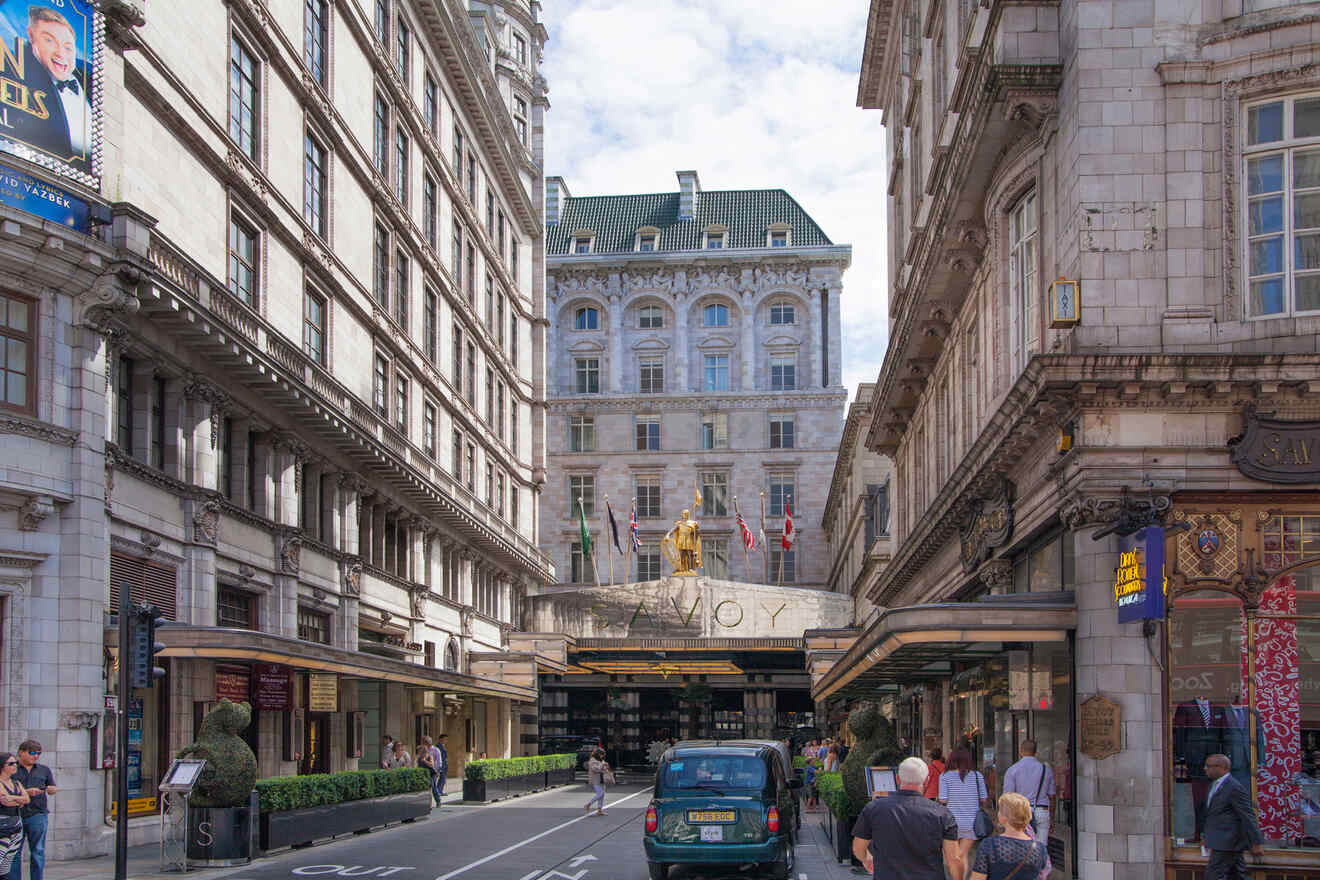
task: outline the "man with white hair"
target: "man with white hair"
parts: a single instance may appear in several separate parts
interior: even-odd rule
[[[922,796],[928,770],[926,763],[918,757],[908,757],[898,767],[898,790],[873,799],[864,809],[853,827],[853,853],[872,875],[873,880],[945,880],[945,870],[953,878],[965,877],[965,869],[957,845],[958,828],[955,818],[945,806]]]

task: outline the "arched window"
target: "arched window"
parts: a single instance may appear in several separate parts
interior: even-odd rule
[[[638,325],[640,329],[662,329],[664,325],[663,318],[663,313],[660,307],[655,305],[645,305],[638,308]]]
[[[459,672],[460,660],[460,654],[457,640],[451,638],[446,647],[444,658],[444,669],[447,671]]]
[[[771,305],[770,312],[770,323],[773,325],[790,325],[795,324],[795,309],[792,303],[781,301]]]
[[[595,330],[599,329],[599,313],[597,309],[593,307],[582,307],[577,309],[575,313],[574,326],[574,330]]]
[[[729,324],[729,309],[727,305],[721,304],[712,304],[706,306],[704,310],[704,325],[710,327],[727,327]]]

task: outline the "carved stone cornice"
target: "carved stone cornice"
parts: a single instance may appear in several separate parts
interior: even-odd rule
[[[217,542],[219,517],[221,505],[216,498],[199,502],[192,516],[193,532],[193,539],[195,543],[215,547]]]
[[[300,567],[300,555],[303,541],[301,530],[293,528],[283,528],[277,536],[279,562],[281,573],[298,575]]]
[[[1161,522],[1172,509],[1171,495],[1162,492],[1130,493],[1125,486],[1118,491],[1112,494],[1092,494],[1074,493],[1060,506],[1060,518],[1070,529],[1075,530],[1090,526],[1116,525],[1121,531],[1134,530],[1142,525]]]
[[[25,531],[34,531],[38,529],[43,521],[54,512],[54,501],[52,497],[47,495],[28,496],[19,509],[19,529]]]
[[[731,392],[728,397],[695,394],[647,395],[646,402],[648,411],[700,410],[704,411],[757,410],[788,408],[800,411],[819,409],[837,411],[842,402],[846,402],[847,391],[822,389],[813,391],[754,394]],[[625,394],[598,394],[558,398],[548,401],[547,408],[550,413],[611,412],[634,412],[637,408],[637,396]]]
[[[344,561],[342,569],[343,592],[347,597],[357,598],[361,597],[361,581],[363,566],[361,561]]]
[[[31,418],[8,412],[0,414],[0,434],[12,434],[30,437],[71,448],[76,445],[80,433]]]
[[[976,576],[989,590],[993,595],[1006,594],[1011,592],[1013,574],[1013,565],[1009,560],[996,558],[985,561],[977,568]]]
[[[114,263],[94,281],[90,287],[75,298],[74,313],[74,324],[88,327],[103,334],[112,329],[114,322],[128,317],[137,312],[141,305],[136,294],[136,287],[145,275],[140,267],[129,261],[120,261]]]
[[[61,713],[60,720],[61,727],[68,730],[82,730],[95,728],[101,721],[101,714],[94,710],[73,710]]]

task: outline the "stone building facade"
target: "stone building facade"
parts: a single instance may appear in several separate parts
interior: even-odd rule
[[[101,752],[120,586],[157,605],[172,624],[160,630],[167,673],[155,688],[117,696],[129,719],[130,833],[137,842],[156,834],[155,783],[215,699],[249,699],[258,707],[248,736],[264,776],[377,766],[383,733],[413,744],[426,733],[448,732],[453,770],[472,755],[525,752],[524,713],[536,703],[536,659],[517,642],[524,595],[556,579],[551,560],[537,548],[539,487],[544,477],[544,341],[542,123],[546,105],[539,3],[503,0],[466,6],[452,0],[376,0],[372,3],[104,3],[100,179],[58,180],[102,222],[86,234],[4,205],[1,296],[11,318],[2,332],[35,352],[19,370],[32,391],[0,403],[0,570],[6,667],[0,740],[40,739],[60,783],[48,849],[54,859],[108,852],[110,772]],[[20,150],[3,160],[42,180],[55,179]]]
[[[878,0],[871,5],[858,99],[887,121],[891,344],[872,396],[868,447],[894,458],[894,556],[867,595],[883,612],[816,681],[816,699],[881,698],[915,748],[967,744],[995,784],[1025,738],[1035,739],[1059,780],[1051,838],[1056,877],[1181,879],[1200,875],[1206,753],[1226,752],[1260,812],[1268,876],[1317,876],[1320,848],[1311,802],[1318,789],[1315,648],[1320,475],[1312,451],[1320,440],[1320,305],[1311,282],[1310,166],[1317,141],[1310,114],[1320,90],[1313,3],[1130,0],[1031,4]]]
[[[823,587],[829,574],[824,542],[815,530],[835,456],[846,393],[841,384],[840,279],[850,260],[850,247],[833,244],[797,202],[783,190],[703,191],[695,171],[683,171],[677,192],[643,195],[573,197],[559,177],[547,180],[548,461],[541,546],[554,558],[563,583],[592,583],[596,575],[578,551],[576,498],[583,496],[589,526],[595,534],[600,582],[608,581],[609,554],[600,535],[608,497],[623,539],[635,497],[642,550],[626,563],[616,558],[616,582],[655,580],[672,569],[662,556],[659,541],[700,490],[703,504],[692,513],[702,524],[706,577]],[[734,499],[754,534],[760,528],[762,492],[769,550],[745,556],[736,523]],[[787,502],[800,538],[787,555],[780,550]]]

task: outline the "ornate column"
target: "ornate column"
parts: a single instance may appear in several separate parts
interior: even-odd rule
[[[688,367],[689,360],[688,341],[687,295],[676,290],[674,298],[674,327],[675,379],[675,390],[681,392],[691,391]]]
[[[389,506],[385,503],[374,503],[370,509],[371,517],[371,535],[370,564],[378,568],[384,569],[386,562],[386,531],[385,526],[386,518],[389,513]]]
[[[623,384],[622,305],[622,297],[617,294],[610,294],[608,301],[608,309],[607,318],[609,331],[608,338],[608,384],[602,391],[613,393],[623,392]]]
[[[1012,592],[1013,565],[1008,559],[991,559],[981,564],[977,571],[977,577],[989,590],[991,594],[998,595],[1006,594]]]
[[[459,577],[459,600],[463,606],[473,606],[475,595],[474,589],[476,564],[476,554],[469,548],[465,547],[460,550]]]
[[[162,411],[165,444],[164,455],[164,470],[167,475],[179,480],[187,480],[185,469],[186,460],[185,455],[188,446],[185,431],[187,406],[181,381],[176,378],[166,378],[165,383],[165,399]]]
[[[754,292],[748,291],[742,294],[741,300],[742,322],[739,348],[741,372],[740,391],[750,391],[756,387],[754,380],[754,367],[759,356],[755,343],[755,319]]]
[[[827,304],[828,314],[825,326],[828,332],[825,348],[826,365],[824,371],[828,386],[837,386],[842,384],[841,308],[840,302],[841,286],[837,281],[829,285],[823,302]]]
[[[190,419],[186,428],[189,455],[184,468],[190,482],[205,489],[214,490],[219,486],[217,482],[218,472],[217,461],[220,425],[229,405],[228,398],[213,385],[204,380],[194,379],[184,387],[184,394],[190,413]]]

